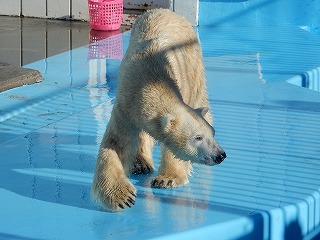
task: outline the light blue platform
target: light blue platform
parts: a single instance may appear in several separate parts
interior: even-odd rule
[[[93,57],[93,46],[87,46],[30,64],[25,67],[41,70],[44,78],[42,83],[17,88],[0,93],[0,239],[218,239],[311,239],[320,232],[320,54],[319,18],[315,19],[320,7],[317,1],[292,1],[292,8],[301,13],[298,19],[289,17],[297,14],[286,7],[286,1],[270,1],[270,5],[262,1],[200,1],[200,25],[197,29],[203,50],[208,90],[218,141],[227,153],[228,157],[221,165],[212,167],[197,165],[188,185],[175,189],[150,189],[150,181],[153,175],[135,176],[129,177],[139,191],[135,206],[120,213],[108,213],[102,211],[90,201],[90,189],[98,148],[112,109],[117,83],[117,74],[120,60]],[[114,46],[114,51],[126,50],[131,32],[125,32],[121,37],[102,40],[97,46]],[[154,156],[155,164],[159,166],[159,147],[156,147]],[[277,11],[285,13],[281,19],[274,15]],[[217,14],[209,18],[208,7]],[[304,7],[311,13],[304,14]],[[228,13],[224,8],[234,11]]]

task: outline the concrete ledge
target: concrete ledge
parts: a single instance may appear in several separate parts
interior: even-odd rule
[[[3,64],[0,64],[0,92],[1,92],[17,87],[24,85],[36,83],[42,81],[42,77],[39,71],[30,69],[24,68],[15,67]]]

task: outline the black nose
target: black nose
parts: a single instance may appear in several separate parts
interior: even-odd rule
[[[215,162],[218,164],[220,164],[227,156],[225,152],[224,151],[218,155],[215,159]]]

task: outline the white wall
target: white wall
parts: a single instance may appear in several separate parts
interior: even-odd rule
[[[13,15],[15,16],[20,15],[20,0],[12,0],[8,1],[4,0],[0,0],[0,15]]]
[[[87,0],[0,0],[0,15],[11,15],[15,16],[22,15],[28,17],[53,18],[64,19],[89,20],[88,11],[88,7]]]

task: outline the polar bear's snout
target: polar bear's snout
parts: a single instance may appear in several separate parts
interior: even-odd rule
[[[215,150],[213,154],[209,156],[204,157],[204,162],[206,165],[210,165],[210,166],[222,163],[222,162],[227,156],[226,152],[219,146],[219,145],[215,147]]]
[[[227,156],[224,150],[220,149],[219,148],[217,156],[215,158],[215,162],[216,164],[220,164]]]
[[[224,150],[220,148],[219,148],[217,152],[209,157],[205,157],[204,159],[204,163],[207,165],[213,166],[212,165],[220,164],[227,156]]]
[[[193,123],[195,125],[198,123],[205,122],[205,124],[199,125],[196,133],[191,134],[190,141],[187,142],[187,147],[183,148],[189,150],[187,152],[191,153],[191,157],[185,157],[185,159],[189,159],[194,162],[197,162],[201,164],[210,165],[210,166],[220,164],[227,156],[224,150],[220,146],[215,137],[215,129],[203,119],[203,121],[199,120]],[[180,131],[184,133],[181,135],[187,136],[189,129],[185,127]]]

